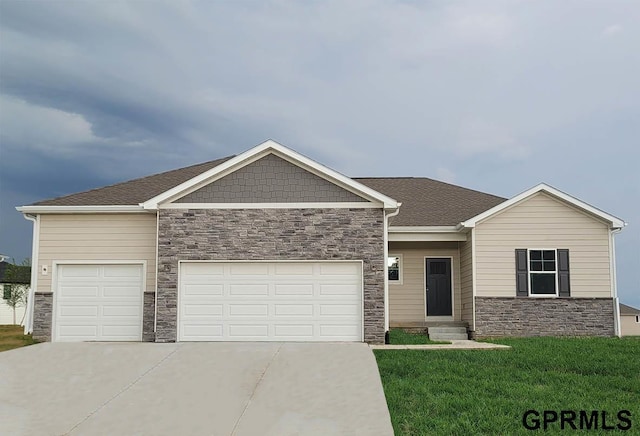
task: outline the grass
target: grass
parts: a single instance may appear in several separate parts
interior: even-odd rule
[[[395,432],[398,435],[440,434],[445,435],[493,435],[532,434],[522,424],[523,413],[533,408],[541,413],[545,410],[607,411],[607,424],[617,425],[617,412],[625,409],[631,412],[632,428],[627,434],[637,433],[640,426],[640,338],[525,338],[496,340],[492,342],[510,345],[512,349],[496,350],[374,350],[377,360]],[[545,434],[567,433],[557,423],[551,425]]]
[[[427,335],[414,333],[409,333],[401,329],[391,329],[389,334],[389,338],[390,344],[397,345],[405,345],[428,344],[448,344],[451,342],[433,341],[430,340]]]
[[[13,325],[0,325],[0,352],[34,344],[37,342],[29,335],[23,335],[24,327]]]

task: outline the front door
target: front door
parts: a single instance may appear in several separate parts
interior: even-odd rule
[[[451,258],[427,258],[425,263],[426,283],[426,310],[427,316],[452,316],[452,303],[451,262]]]

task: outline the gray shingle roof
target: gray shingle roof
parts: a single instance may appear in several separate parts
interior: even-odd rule
[[[637,309],[633,307],[621,303],[619,304],[620,310],[620,314],[623,315],[640,315],[640,309]]]
[[[455,225],[507,200],[503,198],[427,178],[409,178],[353,178],[357,181],[402,203],[399,215],[390,219],[390,225],[401,226],[446,226]],[[112,185],[87,191],[38,202],[33,205],[40,206],[75,206],[138,205],[194,177],[219,165],[233,157],[224,158]]]
[[[227,157],[191,166],[157,174],[129,181],[87,191],[38,202],[33,204],[39,206],[53,206],[112,205],[137,205],[150,199],[184,182],[225,162],[235,156]]]
[[[399,215],[390,219],[390,225],[397,226],[451,226],[473,217],[505,201],[507,199],[496,196],[427,178],[411,178],[355,178],[353,179],[402,203]]]

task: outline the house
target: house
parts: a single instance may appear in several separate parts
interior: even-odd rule
[[[31,269],[27,266],[12,265],[5,260],[7,256],[0,256],[0,294],[2,297],[0,300],[0,325],[11,324],[18,324],[23,320],[25,313],[25,306],[21,304],[17,305],[14,312],[14,308],[10,306],[7,302],[13,292],[16,292],[17,287],[28,289],[30,282]]]
[[[31,325],[35,338],[57,341],[96,340],[191,341],[362,341],[382,344],[390,327],[465,326],[471,336],[589,335],[608,336],[619,334],[613,237],[626,224],[621,220],[543,183],[509,200],[425,178],[349,178],[270,139],[242,154],[17,208],[34,226],[33,254],[35,297]]]
[[[640,310],[630,306],[620,303],[619,306],[620,315],[621,333],[622,336],[640,336]]]

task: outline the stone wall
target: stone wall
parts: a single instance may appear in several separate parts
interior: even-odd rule
[[[143,307],[143,324],[142,341],[147,342],[154,342],[155,340],[154,324],[155,314],[155,292],[144,292]]]
[[[614,318],[614,303],[612,298],[540,298],[518,297],[475,297],[476,326],[474,337],[511,336],[611,336],[615,335]]]
[[[34,309],[33,330],[32,334],[33,338],[39,341],[52,341],[52,315],[53,293],[49,292],[34,292]]]
[[[230,209],[226,210],[208,209],[165,209],[159,211],[158,282],[156,342],[175,342],[177,335],[177,288],[179,260],[363,260],[364,298],[364,340],[370,343],[384,343],[384,230],[382,209]]]

